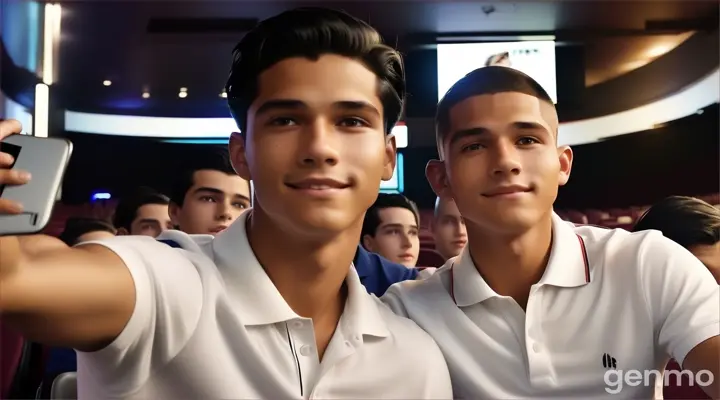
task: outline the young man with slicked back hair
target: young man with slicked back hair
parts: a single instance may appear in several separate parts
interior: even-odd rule
[[[449,372],[436,343],[412,321],[396,315],[364,289],[352,264],[360,238],[364,213],[377,197],[381,180],[391,178],[396,157],[394,140],[389,133],[398,119],[405,94],[404,71],[399,53],[382,43],[379,35],[371,26],[345,13],[324,9],[306,8],[289,11],[264,21],[246,35],[234,50],[234,60],[226,89],[231,112],[242,132],[231,137],[228,153],[239,176],[254,183],[254,206],[216,236],[168,231],[155,238],[126,236],[28,257],[18,237],[0,237],[0,310],[6,323],[34,340],[78,348],[79,398],[171,399],[176,398],[211,399],[451,399]],[[18,183],[0,169],[0,184]],[[0,125],[17,133],[17,126]]]
[[[436,340],[449,364],[455,398],[586,398],[652,398],[656,380],[644,376],[659,376],[670,355],[692,373],[710,373],[716,378],[704,390],[714,398],[719,397],[720,297],[718,286],[702,263],[685,249],[656,232],[632,233],[586,226],[570,226],[551,210],[559,188],[569,180],[573,153],[568,146],[557,146],[558,120],[554,105],[545,91],[527,75],[507,67],[485,67],[472,72],[456,83],[439,103],[437,117],[437,144],[441,159],[429,162],[426,173],[431,186],[439,197],[454,200],[466,224],[469,242],[461,254],[424,281],[397,283],[382,297],[397,313],[410,317]]]

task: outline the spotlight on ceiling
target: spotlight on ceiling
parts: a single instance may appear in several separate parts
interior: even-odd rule
[[[150,98],[150,93],[148,91],[144,91],[142,94],[142,98],[146,99]]]
[[[223,98],[227,98],[227,93],[224,89],[220,94],[220,97]]]
[[[111,86],[112,84],[113,83],[109,80],[104,80],[103,83],[103,85],[107,87],[107,86]]]
[[[180,92],[187,92],[187,88],[185,87],[181,87],[180,90]]]
[[[187,91],[181,91],[178,93],[178,97],[181,98],[186,98],[188,95]]]

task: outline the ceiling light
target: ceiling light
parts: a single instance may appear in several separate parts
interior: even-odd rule
[[[112,82],[109,80],[104,80],[103,83],[104,86],[111,86]]]
[[[181,87],[180,90],[180,92],[187,92],[187,88],[185,87]]]
[[[188,94],[187,91],[182,91],[178,93],[178,97],[182,98],[186,98]]]
[[[223,90],[220,95],[221,98],[227,98],[227,92]]]
[[[142,98],[146,99],[150,98],[150,93],[146,91],[142,93]]]

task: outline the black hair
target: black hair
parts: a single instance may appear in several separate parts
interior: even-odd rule
[[[681,196],[671,196],[660,201],[651,206],[637,222],[633,229],[634,232],[652,229],[661,231],[664,236],[686,248],[697,245],[712,245],[720,241],[720,210],[706,202],[696,198]]]
[[[178,176],[174,181],[170,193],[170,201],[175,204],[182,207],[187,193],[194,184],[194,173],[201,170],[209,170],[221,172],[233,176],[237,175],[229,159],[227,148],[213,148],[198,150],[191,159],[183,162],[183,166]]]
[[[405,196],[401,194],[392,194],[380,193],[377,199],[371,207],[366,212],[363,224],[361,237],[369,235],[374,237],[382,221],[379,214],[380,210],[388,208],[403,208],[411,211],[414,216],[416,224],[419,226],[419,211],[417,205]]]
[[[63,231],[58,238],[69,246],[77,244],[79,237],[87,233],[100,231],[115,234],[116,232],[115,228],[108,222],[100,219],[71,217],[67,220]]]
[[[324,54],[334,54],[356,59],[376,74],[379,82],[378,94],[383,106],[385,130],[389,133],[400,118],[406,91],[404,70],[401,56],[397,51],[384,44],[379,33],[365,22],[341,11],[311,7],[305,7],[287,11],[263,21],[256,27],[245,35],[233,50],[233,61],[226,88],[231,113],[242,133],[246,133],[248,109],[258,94],[258,78],[261,73],[281,61],[293,57],[303,57],[315,61]]]
[[[164,205],[168,205],[170,201],[168,197],[150,188],[144,187],[140,187],[130,194],[122,197],[115,210],[113,218],[113,225],[118,229],[122,228],[130,233],[132,223],[137,217],[137,212],[142,206],[150,204]]]
[[[531,95],[548,103],[554,107],[553,101],[541,85],[529,76],[515,69],[502,66],[489,66],[476,69],[455,83],[446,93],[438,104],[435,121],[436,127],[436,140],[439,153],[442,157],[444,140],[450,128],[450,111],[452,107],[469,98],[475,96],[508,92],[516,92]]]

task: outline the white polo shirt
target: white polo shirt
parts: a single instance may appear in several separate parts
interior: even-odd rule
[[[627,371],[663,371],[669,354],[681,363],[690,350],[705,340],[720,334],[720,289],[708,270],[689,252],[655,231],[635,233],[584,226],[572,227],[553,215],[553,243],[548,265],[540,281],[532,287],[525,312],[512,298],[495,293],[476,270],[467,248],[427,280],[402,282],[392,286],[382,298],[399,314],[409,316],[433,337],[445,355],[450,370],[455,398],[517,399],[530,397],[591,399],[618,396],[622,398],[652,398],[655,374],[649,372],[650,380],[637,386],[636,372],[627,377]]]
[[[395,315],[375,297],[368,295],[352,266],[346,279],[348,297],[344,311],[321,362],[318,358],[312,320],[298,316],[287,304],[257,260],[248,242],[245,229],[247,212],[227,230],[215,238],[208,235],[188,235],[173,230],[161,238],[176,241],[183,249],[174,248],[148,237],[124,236],[98,242],[118,254],[131,272],[136,288],[136,305],[129,322],[113,343],[98,352],[78,354],[78,386],[80,399],[298,399],[307,398],[350,399],[384,398],[391,399],[447,399],[452,397],[449,374],[441,352],[431,338],[411,321]]]

